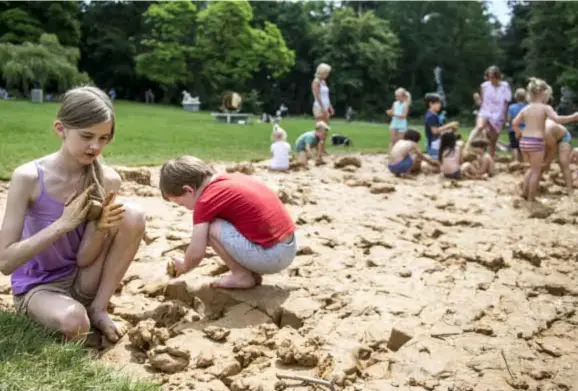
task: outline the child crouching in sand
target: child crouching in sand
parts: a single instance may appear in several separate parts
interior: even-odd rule
[[[215,174],[212,168],[196,157],[190,156],[184,156],[167,162],[162,166],[160,174],[160,189],[164,199],[182,206],[194,212],[192,239],[185,253],[184,259],[173,258],[174,274],[178,276],[191,270],[199,264],[205,256],[206,246],[210,245],[229,268],[230,273],[212,282],[210,286],[225,288],[250,288],[261,283],[263,274],[277,273],[288,267],[296,256],[295,226],[289,214],[275,193],[264,184],[244,174]]]
[[[434,167],[439,167],[438,163],[427,156],[421,151],[418,144],[421,138],[421,134],[415,130],[409,129],[404,133],[402,141],[401,139],[393,146],[389,156],[389,162],[388,169],[394,174],[399,177],[401,176],[406,177],[411,173],[418,173],[421,169],[421,164],[422,160]]]
[[[287,171],[289,168],[290,159],[291,155],[291,148],[290,144],[286,141],[287,137],[287,132],[276,124],[274,125],[272,137],[274,142],[271,146],[272,159],[270,165],[270,169],[274,171]]]
[[[470,151],[474,157],[471,162],[476,172],[480,175],[492,176],[496,174],[494,161],[490,154],[487,151],[490,142],[483,138],[478,139],[474,139],[470,144]]]
[[[458,136],[454,133],[443,133],[441,136],[441,142],[439,155],[439,159],[441,166],[441,171],[445,178],[460,180],[461,179],[482,179],[486,176],[479,173],[473,164],[468,162],[463,162],[462,157],[462,151],[463,145],[458,144]]]

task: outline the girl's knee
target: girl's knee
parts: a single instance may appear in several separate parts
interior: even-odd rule
[[[136,234],[140,234],[144,233],[146,222],[146,216],[144,211],[141,206],[135,203],[125,203],[124,206],[124,215],[122,224],[122,228],[129,230]]]
[[[88,333],[90,329],[90,322],[86,310],[82,304],[75,302],[74,304],[70,305],[63,309],[59,315],[58,323],[59,331],[67,337],[72,338]]]

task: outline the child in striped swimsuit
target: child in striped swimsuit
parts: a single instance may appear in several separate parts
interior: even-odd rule
[[[518,138],[519,138],[522,134],[520,127],[522,120],[525,124],[525,128],[519,142],[519,147],[524,157],[525,161],[529,162],[530,167],[525,176],[523,191],[523,197],[532,202],[535,198],[537,190],[545,153],[545,144],[544,140],[546,129],[545,130],[546,119],[548,118],[558,123],[565,123],[578,121],[578,112],[568,116],[561,116],[557,114],[551,106],[547,104],[552,93],[551,87],[543,80],[535,78],[531,78],[527,88],[529,94],[530,100],[529,104],[520,111],[513,121],[512,126]]]

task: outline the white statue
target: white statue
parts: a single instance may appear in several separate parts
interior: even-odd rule
[[[183,105],[187,105],[198,104],[200,103],[198,97],[192,97],[188,91],[184,90],[182,92],[183,97],[182,102]]]

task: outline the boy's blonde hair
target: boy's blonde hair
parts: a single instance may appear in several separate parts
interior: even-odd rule
[[[177,197],[184,194],[183,186],[187,185],[195,189],[199,188],[207,178],[212,177],[215,173],[212,167],[204,162],[200,159],[189,155],[185,155],[178,158],[170,160],[163,164],[160,171],[160,175],[159,186],[163,199],[168,200],[169,197]]]
[[[545,96],[547,101],[552,93],[551,87],[543,80],[535,77],[531,77],[528,84],[527,89],[530,98],[535,99],[541,96]]]
[[[527,97],[527,94],[525,89],[523,88],[517,88],[514,95],[516,101],[519,102],[525,101]]]
[[[325,63],[320,63],[322,64],[319,64],[316,70],[315,77],[318,78],[321,74],[325,74],[328,75],[331,71],[332,67],[329,65]]]
[[[407,97],[407,101],[408,105],[411,105],[411,94],[404,88],[400,87],[395,90],[395,95],[402,94]]]
[[[64,95],[62,101],[60,108],[55,116],[62,124],[66,129],[84,129],[109,121],[111,122],[111,128],[110,141],[114,136],[116,119],[112,103],[107,94],[98,88],[90,86],[81,86],[67,91]],[[102,201],[106,195],[103,184],[104,178],[102,160],[99,156],[91,165],[87,167],[87,174],[83,186],[84,189],[95,183],[94,189],[91,194],[91,198]]]

